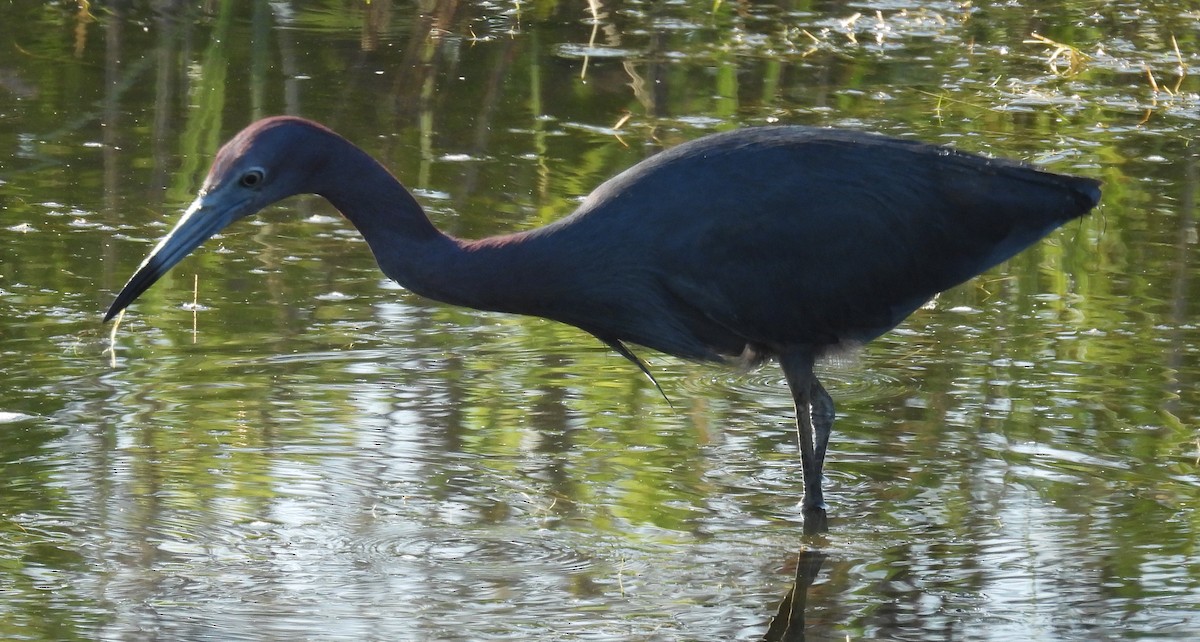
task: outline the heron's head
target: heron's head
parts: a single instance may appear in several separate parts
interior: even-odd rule
[[[128,306],[170,269],[206,240],[237,220],[252,215],[271,204],[292,195],[313,191],[313,176],[318,176],[327,156],[323,151],[333,133],[316,123],[293,117],[275,117],[258,121],[244,129],[220,149],[198,195],[172,230],[153,248],[121,291],[106,313],[106,322]]]

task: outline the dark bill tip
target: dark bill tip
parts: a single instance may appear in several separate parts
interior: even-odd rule
[[[170,267],[157,260],[155,255],[151,255],[134,274],[122,289],[108,309],[104,318],[105,323],[109,321],[135,301],[138,297],[153,285]]]

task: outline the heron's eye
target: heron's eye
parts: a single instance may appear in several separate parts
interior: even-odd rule
[[[266,177],[262,169],[255,168],[249,170],[242,175],[239,180],[239,184],[243,187],[252,189],[261,186]]]

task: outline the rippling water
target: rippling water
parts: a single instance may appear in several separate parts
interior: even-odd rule
[[[1196,561],[1200,460],[1195,189],[1198,51],[1194,11],[1177,5],[980,2],[560,4],[435,3],[419,6],[377,1],[336,6],[287,2],[66,5],[17,0],[0,7],[0,31],[14,47],[0,58],[0,491],[0,639],[762,640],[788,594],[795,623],[813,640],[1190,640],[1200,635],[1200,566]],[[746,370],[680,362],[642,349],[669,401],[629,363],[580,331],[549,322],[447,307],[405,292],[381,276],[360,236],[318,198],[293,199],[216,237],[138,301],[114,334],[99,319],[115,291],[193,195],[219,142],[257,116],[293,112],[326,122],[381,159],[411,188],[439,226],[468,238],[541,225],[568,213],[601,181],[659,149],[729,127],[789,122],[877,130],[1035,162],[1105,180],[1103,206],[1012,261],[940,297],[880,340],[820,366],[839,411],[824,481],[831,510],[827,532],[804,534],[791,398],[777,366]]]

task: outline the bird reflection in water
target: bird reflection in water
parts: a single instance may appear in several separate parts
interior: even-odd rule
[[[763,642],[799,642],[805,640],[806,614],[808,592],[813,585],[828,555],[816,549],[802,549],[797,556],[794,583],[779,605],[776,615],[772,618],[768,630],[764,635]]]

